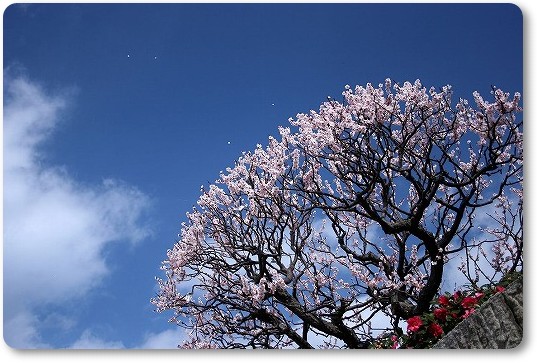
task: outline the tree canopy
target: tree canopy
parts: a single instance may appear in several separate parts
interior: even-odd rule
[[[173,322],[188,329],[190,338],[181,344],[186,348],[333,348],[363,348],[379,333],[372,328],[372,320],[381,318],[387,331],[397,331],[408,317],[426,312],[449,273],[464,278],[469,284],[500,279],[507,272],[522,269],[523,120],[518,120],[520,93],[511,95],[493,87],[489,101],[474,91],[474,103],[454,99],[451,86],[426,89],[419,80],[400,85],[387,79],[385,84],[345,87],[342,101],[329,98],[318,110],[300,114],[289,120],[291,127],[279,127],[279,138],[270,137],[266,146],[258,145],[254,152],[246,152],[211,185],[204,187],[196,206],[187,216],[177,242],[167,253],[163,266],[166,278],[158,279],[160,291],[152,300],[158,311],[174,311]]]

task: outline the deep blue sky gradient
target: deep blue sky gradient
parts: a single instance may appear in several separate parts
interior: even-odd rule
[[[114,177],[136,186],[155,201],[147,216],[155,232],[151,238],[130,249],[119,243],[107,251],[107,259],[113,272],[82,306],[60,308],[76,310],[81,323],[77,328],[81,331],[89,327],[106,339],[123,342],[129,348],[141,343],[142,333],[150,329],[156,332],[169,328],[166,316],[158,316],[148,302],[155,292],[154,276],[160,276],[159,266],[176,237],[185,214],[196,202],[201,184],[211,182],[244,151],[254,149],[257,142],[265,145],[269,135],[277,136],[277,125],[287,125],[288,118],[317,107],[329,95],[338,99],[346,84],[382,83],[387,76],[398,83],[419,78],[427,87],[451,84],[457,97],[470,98],[475,89],[486,95],[494,85],[512,93],[522,90],[522,14],[515,5],[495,4],[404,5],[392,4],[119,4],[42,4],[25,7],[13,5],[4,12],[4,67],[24,69],[26,74],[49,90],[76,89],[76,94],[64,121],[46,146],[49,164],[64,166],[81,183],[99,183],[103,178]],[[57,347],[70,345],[72,336],[50,329],[43,331],[44,340]]]

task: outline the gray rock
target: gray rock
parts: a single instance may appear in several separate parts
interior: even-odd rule
[[[523,336],[523,290],[522,277],[509,285],[504,292],[495,294],[486,302],[480,308],[451,331],[436,344],[432,349],[504,349],[515,348],[521,343]]]

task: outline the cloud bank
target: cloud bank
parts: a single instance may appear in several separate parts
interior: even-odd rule
[[[50,95],[37,85],[23,77],[13,78],[5,75],[4,88],[4,158],[4,190],[4,250],[4,341],[13,348],[49,348],[48,343],[41,340],[40,331],[47,317],[39,313],[44,307],[61,305],[83,297],[100,284],[109,271],[103,253],[106,246],[117,241],[127,241],[134,243],[147,237],[151,231],[139,221],[150,205],[149,198],[133,186],[111,179],[105,179],[101,185],[89,185],[78,182],[62,167],[45,165],[42,143],[51,137],[69,103],[69,95]],[[74,344],[81,347],[91,345],[107,345],[87,332]],[[113,342],[110,347],[121,347],[121,343]],[[70,317],[62,317],[62,321],[70,321]]]

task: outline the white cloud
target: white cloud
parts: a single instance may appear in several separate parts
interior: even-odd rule
[[[99,338],[95,335],[89,330],[85,330],[82,334],[80,338],[69,347],[69,349],[126,349],[122,342],[116,341],[109,342]]]
[[[102,250],[112,242],[127,240],[134,243],[148,236],[149,230],[139,222],[150,203],[148,197],[134,187],[109,179],[98,185],[89,186],[76,181],[61,167],[46,166],[41,146],[58,124],[68,102],[66,95],[49,96],[39,86],[23,78],[11,78],[7,76],[4,83],[4,158],[4,227],[4,339],[10,346],[18,348],[36,348],[46,345],[39,335],[41,320],[37,319],[37,309],[50,305],[57,306],[84,296],[100,283],[103,277],[109,272]],[[88,341],[92,337],[87,334],[84,338]]]
[[[37,349],[47,349],[51,348],[48,344],[43,343],[37,328],[39,322],[36,316],[29,311],[20,311],[14,315],[4,309],[4,341],[13,347],[31,347]]]
[[[144,341],[140,346],[139,349],[176,349],[179,344],[186,338],[185,330],[178,329],[170,329],[163,331],[159,333],[151,333],[147,335]]]
[[[168,329],[158,333],[147,333],[144,338],[142,343],[138,346],[132,347],[126,347],[122,341],[108,341],[99,337],[92,331],[88,329],[84,331],[78,339],[66,349],[177,349],[178,345],[186,338],[186,331],[179,328],[175,328],[173,329]]]

